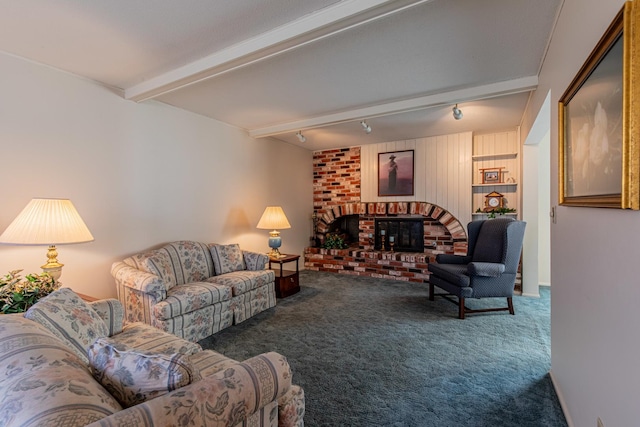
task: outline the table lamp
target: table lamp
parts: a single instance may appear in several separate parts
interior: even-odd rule
[[[257,228],[270,230],[269,246],[271,249],[269,256],[274,258],[278,258],[282,257],[278,249],[281,245],[282,241],[278,229],[285,229],[292,228],[286,217],[283,210],[280,206],[268,206],[265,210],[257,225]]]
[[[36,198],[31,200],[23,210],[0,236],[0,243],[19,245],[49,245],[47,254],[48,262],[41,268],[58,282],[64,264],[58,263],[56,245],[80,243],[94,241],[93,236],[81,218],[71,201],[67,199],[48,199]]]

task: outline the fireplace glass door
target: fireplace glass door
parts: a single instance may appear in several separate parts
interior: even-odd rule
[[[394,241],[393,251],[404,252],[424,252],[424,222],[423,218],[381,218],[375,220],[375,250],[391,250],[390,241]],[[385,244],[382,249],[382,233],[384,230]]]

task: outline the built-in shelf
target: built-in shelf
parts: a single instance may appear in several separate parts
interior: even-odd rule
[[[472,184],[472,187],[485,187],[504,186],[517,186],[517,183],[488,183],[486,184]]]
[[[516,158],[518,154],[519,153],[498,153],[496,154],[472,155],[472,159],[475,160],[482,160],[506,158]]]
[[[471,206],[471,220],[482,220],[501,216],[497,213],[493,214],[489,212],[477,212],[478,208],[483,209],[488,206],[487,195],[494,191],[504,196],[501,206],[515,209],[516,213],[505,213],[501,215],[507,218],[518,218],[518,213],[522,208],[520,201],[521,187],[517,184],[521,179],[519,158],[520,150],[519,134],[517,130],[492,134],[475,135],[473,139],[471,161],[472,177],[471,191],[472,195]],[[488,177],[502,182],[488,182],[486,172],[494,172]]]

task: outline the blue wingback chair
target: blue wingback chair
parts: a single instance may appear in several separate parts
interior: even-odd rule
[[[430,263],[427,269],[431,272],[429,282],[429,300],[434,301],[434,287],[436,286],[448,292],[448,294],[438,294],[459,305],[459,318],[464,319],[466,313],[508,310],[513,316],[514,312],[512,299],[516,276],[521,253],[526,223],[508,218],[498,218],[489,220],[473,221],[468,224],[468,250],[466,256],[442,254],[436,256],[436,263]],[[474,310],[465,307],[465,298],[483,298],[486,297],[506,297],[508,306],[503,308],[494,308]],[[450,296],[456,296],[459,301],[452,300]]]

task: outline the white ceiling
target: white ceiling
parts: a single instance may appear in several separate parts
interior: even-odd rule
[[[562,0],[186,0],[17,0],[0,2],[0,50],[82,76],[121,90],[122,95],[136,103],[154,99],[243,128],[257,138],[269,136],[314,150],[382,142],[466,131],[487,132],[519,126],[530,91],[536,87],[538,74]],[[451,109],[457,102],[464,113],[463,120],[453,120]],[[359,122],[364,118],[374,131],[366,135]],[[301,144],[294,134],[301,129],[308,140]]]

